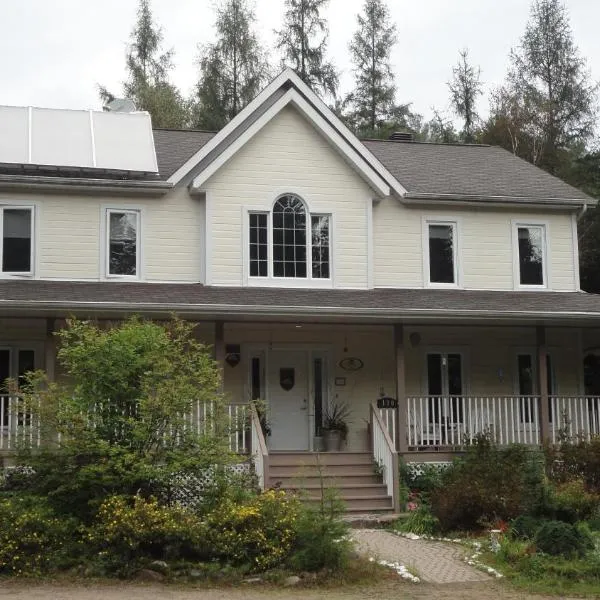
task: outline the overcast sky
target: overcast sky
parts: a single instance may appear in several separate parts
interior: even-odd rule
[[[125,78],[124,59],[128,39],[135,20],[138,0],[0,0],[0,104],[74,108],[101,108],[96,89],[98,82],[118,93]],[[399,40],[392,57],[400,102],[412,102],[414,110],[430,117],[432,106],[443,110],[448,108],[448,91],[446,85],[461,48],[469,48],[472,60],[481,66],[486,91],[501,82],[505,74],[509,49],[519,43],[529,12],[529,0],[388,0],[392,17],[398,26]],[[213,0],[151,0],[154,16],[163,29],[166,47],[175,49],[173,81],[187,94],[191,92],[197,77],[198,44],[213,41]],[[348,91],[353,83],[347,47],[356,23],[356,13],[362,8],[363,0],[331,0],[327,13],[330,29],[329,53],[341,73],[342,91]],[[600,79],[600,0],[565,0],[570,13],[574,37],[596,80]],[[266,46],[272,47],[274,39],[273,29],[281,27],[284,0],[255,0],[259,35]],[[486,112],[486,98],[481,101],[480,112]]]

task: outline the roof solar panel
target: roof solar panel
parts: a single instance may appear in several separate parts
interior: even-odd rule
[[[154,173],[158,171],[152,132],[150,115],[144,112],[124,113],[0,106],[0,163],[95,169],[117,170]]]

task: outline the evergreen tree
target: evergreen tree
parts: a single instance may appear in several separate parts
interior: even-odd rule
[[[283,29],[277,32],[277,47],[283,54],[283,63],[295,70],[301,79],[314,90],[335,98],[338,85],[338,76],[332,63],[326,61],[325,56],[328,38],[328,28],[326,20],[320,14],[322,9],[328,4],[329,0],[285,0],[286,9]]]
[[[136,24],[131,35],[131,40],[126,59],[128,78],[123,87],[123,94],[134,102],[138,110],[146,110],[151,114],[153,126],[178,128],[185,127],[189,120],[188,104],[179,91],[169,80],[169,73],[173,66],[172,62],[173,50],[162,51],[163,34],[161,29],[155,25],[148,0],[140,0]],[[102,101],[114,99],[115,95],[102,86],[99,89]]]
[[[391,51],[397,40],[396,24],[390,23],[389,9],[383,0],[365,0],[362,14],[357,15],[358,27],[352,38],[349,46],[355,79],[354,90],[349,96],[347,103],[351,108],[349,120],[356,131],[363,135],[376,135],[381,128],[386,127],[395,119],[401,121],[407,114],[408,106],[404,105],[404,112],[395,105],[395,87],[390,60]]]
[[[269,75],[269,69],[265,55],[252,28],[255,20],[254,12],[247,0],[224,0],[217,8],[216,20],[217,42],[203,48],[200,59],[200,77],[197,87],[197,102],[194,108],[194,126],[207,129],[220,129],[228,122],[249,102],[256,96]]]
[[[592,136],[596,113],[597,85],[592,83],[585,62],[574,43],[566,9],[560,0],[533,0],[530,17],[519,47],[511,52],[511,63],[506,84],[499,93],[502,102],[492,104],[492,116],[487,129],[497,132],[508,128],[511,132],[509,136],[520,155],[554,174],[558,174],[563,166],[566,151],[578,144],[585,144]],[[502,124],[498,128],[498,119]]]
[[[456,66],[452,70],[452,79],[448,84],[451,95],[451,104],[456,115],[460,117],[465,122],[461,133],[461,137],[464,142],[471,143],[474,141],[474,132],[478,117],[476,109],[476,104],[477,98],[482,92],[482,84],[480,80],[480,69],[475,67],[469,63],[468,56],[468,50],[465,49],[460,52],[460,57]]]

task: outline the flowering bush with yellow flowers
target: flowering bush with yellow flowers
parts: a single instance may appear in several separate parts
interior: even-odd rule
[[[195,514],[184,508],[161,505],[155,498],[112,496],[105,500],[100,507],[94,523],[85,531],[84,540],[92,552],[96,552],[96,557],[104,560],[110,570],[110,563],[119,570],[134,566],[137,559],[149,558],[162,559],[206,559],[207,549],[204,534],[205,529],[200,520]]]
[[[270,490],[241,503],[225,498],[220,506],[206,515],[204,523],[208,540],[214,557],[222,561],[237,565],[248,565],[254,570],[264,570],[282,564],[292,551],[296,536],[297,523],[301,508],[298,500],[280,491]]]
[[[43,499],[21,495],[19,496],[8,496],[0,499],[0,573],[15,575],[38,575],[52,570],[61,565],[66,566],[69,562],[69,555],[74,555],[73,546],[77,537],[77,524],[73,519],[58,518]]]

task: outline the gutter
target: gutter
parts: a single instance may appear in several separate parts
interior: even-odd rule
[[[110,179],[54,177],[22,175],[0,175],[0,191],[7,190],[35,191],[83,193],[95,193],[99,191],[107,193],[115,193],[132,195],[161,196],[165,194],[174,186],[170,183],[163,181],[143,181]]]
[[[443,309],[404,309],[307,306],[242,305],[230,304],[199,304],[185,303],[179,304],[157,303],[146,303],[65,301],[9,300],[1,300],[0,309],[11,309],[15,311],[26,309],[33,312],[54,311],[59,310],[67,312],[80,311],[89,311],[143,313],[160,313],[199,314],[230,316],[234,314],[251,317],[262,315],[275,318],[284,316],[297,318],[312,317],[325,317],[329,318],[352,317],[374,320],[382,319],[396,321],[408,318],[474,318],[487,319],[522,320],[553,319],[574,320],[582,318],[592,318],[600,320],[600,312],[580,311],[567,312],[545,311],[527,311],[464,309],[453,310]]]
[[[587,205],[587,199],[549,198],[515,197],[511,196],[490,196],[458,194],[428,193],[418,193],[412,192],[405,195],[402,199],[406,204],[413,205],[423,205],[426,201],[430,201],[436,204],[450,204],[454,206],[462,204],[466,206],[471,206],[475,204],[486,206],[514,206],[515,204],[527,206],[532,206],[548,208],[570,209],[579,208]]]

